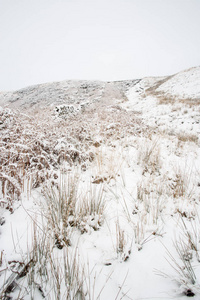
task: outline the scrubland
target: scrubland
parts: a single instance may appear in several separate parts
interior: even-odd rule
[[[199,135],[200,107],[193,96],[190,101],[178,97],[159,94],[139,82],[125,92],[126,98],[109,101],[95,101],[80,109],[62,104],[58,107],[54,105],[20,110],[3,107],[0,112],[0,299],[84,299],[89,300],[136,299],[185,299],[189,297],[200,299],[200,207],[200,149]]]

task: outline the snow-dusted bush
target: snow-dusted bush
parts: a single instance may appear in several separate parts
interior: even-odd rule
[[[1,128],[0,149],[0,171],[1,193],[8,203],[9,208],[12,209],[12,200],[20,198],[21,192],[26,189],[28,180],[30,184],[30,189],[39,186],[47,180],[51,179],[55,182],[55,173],[65,162],[69,167],[75,164],[80,164],[92,161],[95,155],[89,149],[86,143],[81,142],[87,134],[79,126],[73,127],[68,124],[53,123],[53,120],[38,120],[30,115],[18,114],[2,109],[0,115]],[[62,136],[62,144],[60,137]]]

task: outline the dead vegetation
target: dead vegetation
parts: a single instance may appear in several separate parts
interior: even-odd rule
[[[189,107],[198,106],[200,105],[200,98],[196,97],[192,98],[186,96],[182,97],[174,95],[171,94],[164,91],[159,90],[159,88],[169,80],[173,78],[177,74],[169,76],[163,78],[163,79],[157,81],[154,85],[150,87],[145,90],[145,96],[153,96],[158,99],[158,102],[161,106],[162,104],[164,105],[171,104],[171,105],[179,103],[183,104]]]
[[[180,142],[186,143],[184,142],[192,142],[196,144],[198,143],[198,139],[199,140],[197,135],[193,134],[188,134],[184,132],[180,132],[176,135],[180,144]]]
[[[158,140],[151,140],[147,139],[140,145],[138,153],[138,163],[141,164],[141,165],[143,169],[143,174],[147,172],[151,174],[152,174],[159,171],[161,169],[162,163],[160,156],[160,149],[159,145]]]
[[[83,143],[81,144],[77,141],[81,139],[82,132],[81,128],[70,128],[76,140],[72,144],[72,137],[64,126],[64,124],[57,123],[53,124],[49,124],[44,121],[39,122],[35,121],[34,117],[30,117],[23,115],[17,115],[8,110],[1,111],[1,121],[2,125],[1,129],[0,150],[0,172],[1,190],[3,197],[8,200],[9,209],[12,209],[12,201],[20,198],[21,193],[26,187],[28,181],[30,185],[30,189],[38,186],[51,178],[54,183],[56,180],[56,175],[55,173],[65,161],[69,167],[76,163],[80,164],[87,161],[92,161],[94,158],[94,154],[88,150],[87,144]]]
[[[196,107],[200,105],[200,98],[195,98],[183,97],[172,95],[163,91],[159,91],[155,89],[157,88],[150,88],[145,91],[147,95],[156,97],[158,100],[158,104],[163,105],[167,105],[169,104],[174,105],[178,103],[185,105],[187,107]]]
[[[107,107],[101,107],[97,110],[91,107],[84,115],[70,116],[65,120],[53,117],[50,110],[34,112],[34,116],[31,114],[27,115],[22,113],[17,114],[8,109],[2,109],[0,112],[1,133],[0,144],[0,172],[1,192],[8,203],[8,207],[12,210],[12,200],[19,199],[22,191],[27,189],[27,181],[29,190],[39,186],[47,180],[51,179],[52,184],[56,184],[56,171],[64,164],[70,168],[74,165],[78,164],[82,166],[82,170],[86,170],[88,165],[94,160],[95,156],[94,152],[97,144],[96,136],[99,136],[98,146],[109,141],[118,140],[124,137],[124,135],[139,135],[140,121],[135,115],[124,110],[117,106],[109,106]]]
[[[104,102],[84,108],[84,113],[69,114],[70,109],[63,109],[61,114],[56,115],[54,108],[35,111],[34,115],[18,114],[6,109],[0,110],[0,160],[1,206],[8,209],[12,214],[15,201],[20,199],[22,191],[29,195],[33,188],[38,188],[43,197],[37,217],[43,219],[41,223],[34,220],[33,239],[30,252],[26,253],[27,259],[13,262],[5,268],[5,256],[2,250],[0,254],[0,265],[3,270],[19,273],[5,281],[0,297],[11,297],[13,291],[18,291],[18,299],[25,297],[36,298],[39,293],[41,298],[52,299],[100,299],[101,289],[97,296],[94,291],[96,276],[93,281],[90,270],[87,277],[81,260],[83,256],[78,251],[77,239],[83,241],[80,248],[86,244],[86,251],[89,258],[91,249],[100,253],[106,263],[100,263],[102,269],[118,263],[126,263],[131,255],[137,253],[132,251],[132,240],[136,249],[141,250],[147,242],[158,240],[170,242],[164,239],[170,221],[181,217],[184,229],[182,234],[187,241],[176,241],[173,246],[177,253],[169,258],[174,262],[177,282],[184,285],[183,292],[187,297],[195,294],[196,279],[190,276],[193,272],[192,260],[195,254],[199,261],[199,241],[198,224],[194,223],[193,233],[188,229],[198,218],[197,209],[199,202],[199,194],[194,194],[192,171],[187,172],[173,166],[178,163],[183,167],[183,146],[197,149],[199,136],[181,131],[172,130],[170,135],[165,132],[161,136],[155,128],[150,128],[141,122],[140,116],[132,111],[127,111],[116,105],[108,105]],[[168,104],[178,100],[167,96],[161,100],[157,94],[160,104]],[[103,231],[105,240],[97,240],[101,233],[99,229]],[[187,115],[191,109],[186,107],[182,114]],[[167,78],[155,85],[154,89],[158,88]],[[171,112],[181,111],[174,105]],[[108,281],[112,273],[105,273]],[[0,217],[0,225],[4,224],[4,219]],[[95,261],[94,270],[100,264]],[[148,89],[148,93],[154,93],[153,89]],[[180,152],[180,157],[177,153],[177,144]],[[120,297],[127,296],[125,291]],[[121,291],[120,286],[116,299]],[[87,89],[83,84],[82,89]],[[182,262],[177,262],[177,257]]]

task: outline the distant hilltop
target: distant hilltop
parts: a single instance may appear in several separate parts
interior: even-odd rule
[[[126,101],[126,94],[129,90],[137,85],[137,90],[138,94],[151,95],[161,98],[171,98],[171,100],[176,98],[185,99],[200,102],[200,66],[191,68],[170,76],[160,77],[147,77],[142,79],[107,82],[99,81],[89,81],[79,80],[55,82],[31,86],[12,92],[0,92],[0,106],[4,107],[5,106],[16,108],[22,108],[26,109],[31,107],[57,105],[71,105],[71,104],[79,106],[99,102],[110,102]]]

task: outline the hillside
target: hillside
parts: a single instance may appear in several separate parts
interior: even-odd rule
[[[0,94],[0,104],[3,105],[6,103],[11,107],[29,108],[37,105],[45,107],[54,104],[78,104],[84,102],[90,103],[102,101],[107,100],[113,101],[117,100],[121,100],[125,97],[125,93],[127,89],[134,85],[137,80],[132,81],[116,82],[84,81],[68,81],[48,83],[29,87],[13,92],[4,93]]]
[[[200,295],[200,142],[200,66],[170,76],[111,82],[89,81],[66,81],[43,84],[24,88],[17,91],[0,93],[0,299],[65,299],[106,300],[131,299],[135,300],[148,299],[199,299]]]

